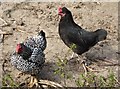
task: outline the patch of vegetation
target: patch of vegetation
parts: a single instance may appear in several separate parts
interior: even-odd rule
[[[19,85],[15,82],[10,74],[5,74],[4,76],[3,74],[2,83],[2,87],[18,87]]]
[[[54,72],[54,74],[56,74],[60,75],[60,77],[64,78],[64,85],[66,85],[66,79],[72,79],[72,74],[70,72],[68,67],[70,66],[67,65],[68,63],[67,59],[60,59],[58,56],[57,59],[58,57],[58,62],[56,62],[56,64],[58,67]]]
[[[102,76],[100,75],[96,75],[92,72],[88,72],[88,73],[86,76],[84,73],[80,73],[79,78],[76,79],[75,82],[78,87],[113,87],[120,86],[119,84],[120,84],[117,79],[114,73],[114,72],[109,70],[107,77]],[[58,74],[62,77],[63,77],[65,81],[64,82],[65,86],[66,84],[66,79],[70,79],[73,80],[74,83],[73,76],[73,75],[68,72],[70,72],[67,67],[68,66],[68,62],[67,58],[71,50],[75,48],[76,46],[74,43],[71,47],[70,51],[69,49],[68,51],[64,56],[64,58],[58,57],[57,56],[58,62],[56,63],[58,67],[55,71],[55,72],[53,73]]]
[[[86,77],[84,74],[80,74],[79,78],[76,80],[76,83],[78,87],[115,87],[119,84],[118,83],[117,79],[115,75],[112,71],[110,71],[107,76],[107,78],[103,77],[105,76],[96,75],[93,73],[89,72]]]
[[[71,49],[68,50],[66,54],[65,54],[63,58],[57,56],[56,58],[59,60],[56,62],[57,67],[58,67],[54,72],[54,74],[56,74],[60,75],[60,77],[64,78],[64,85],[66,85],[66,79],[72,79],[73,76],[72,75],[69,70],[70,69],[68,65],[68,61],[67,58],[72,49],[76,47],[75,44],[71,45]]]

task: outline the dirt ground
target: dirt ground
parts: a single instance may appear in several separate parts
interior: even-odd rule
[[[2,51],[2,55],[1,62],[5,62],[5,66],[4,70],[11,75],[16,82],[24,82],[25,80],[29,75],[23,75],[19,77],[16,76],[19,72],[18,70],[11,66],[10,61],[10,55],[15,49],[16,44],[25,40],[25,38],[35,35],[38,31],[43,30],[45,31],[47,40],[47,47],[45,51],[46,57],[46,61],[45,65],[41,71],[40,78],[49,80],[60,83],[62,85],[64,85],[64,78],[62,78],[58,75],[55,75],[54,72],[57,67],[56,62],[58,61],[57,57],[63,58],[68,51],[69,48],[63,43],[59,36],[58,31],[58,25],[60,18],[58,15],[58,7],[62,7],[65,6],[72,11],[73,17],[76,23],[80,25],[83,28],[89,31],[94,31],[99,28],[102,28],[107,30],[108,34],[107,39],[104,41],[100,42],[86,53],[82,55],[93,62],[92,63],[89,67],[99,70],[103,70],[105,71],[96,72],[94,73],[100,75],[107,76],[108,70],[113,70],[117,77],[118,75],[118,65],[114,65],[114,64],[118,64],[117,54],[118,50],[118,36],[117,32],[118,26],[118,3],[109,2],[102,2],[98,3],[92,2],[82,2],[72,3],[68,2],[64,3],[44,3],[40,2],[42,3],[0,3],[0,18],[1,18],[10,24],[7,26],[3,25],[6,23],[4,21],[0,20],[0,31],[3,31],[12,33],[12,35],[4,35],[3,43],[2,41],[1,44],[3,44],[3,48],[1,45]],[[67,73],[71,73],[74,79],[70,80],[66,80],[66,86],[71,87],[75,87],[77,86],[75,82],[76,78],[78,78],[80,72],[84,72],[82,66],[74,61],[74,62],[69,63],[69,68],[67,69]],[[69,61],[70,55],[71,57],[72,52],[70,52],[67,58]]]

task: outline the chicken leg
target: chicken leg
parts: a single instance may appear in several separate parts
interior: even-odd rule
[[[30,83],[29,82],[28,87],[33,87],[35,84],[37,88],[38,86],[39,88],[39,84],[37,79],[33,76],[31,76]]]
[[[87,75],[87,72],[91,71],[94,72],[96,72],[100,70],[95,70],[91,68],[86,65],[86,61],[84,60],[85,58],[83,56],[83,61],[82,59],[81,63],[85,71],[85,75]],[[79,57],[78,62],[80,59],[80,55],[78,55],[78,59]]]
[[[72,59],[73,58],[75,53],[73,52],[71,57],[69,58]]]

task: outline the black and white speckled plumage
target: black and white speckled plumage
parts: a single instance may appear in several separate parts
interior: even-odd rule
[[[30,58],[27,60],[25,60],[22,58],[23,57],[18,54],[14,53],[11,57],[11,64],[19,70],[25,73],[32,74],[37,74],[40,70],[45,61],[45,56],[42,50],[37,48],[36,47],[32,54]]]
[[[24,42],[24,45],[28,47],[32,50],[32,54],[31,55],[27,60],[25,59],[23,59],[23,57],[17,53],[15,52],[13,53],[10,59],[11,59],[11,64],[19,70],[25,73],[32,74],[37,74],[40,70],[45,61],[45,54],[42,52],[45,50],[46,46],[46,38],[40,34],[34,37],[32,37],[28,39]]]
[[[46,47],[46,41],[45,34],[41,34],[43,33],[43,31],[39,33],[37,33],[39,34],[35,36],[27,39],[25,40],[24,45],[28,47],[32,50],[36,47],[40,48],[44,51]]]

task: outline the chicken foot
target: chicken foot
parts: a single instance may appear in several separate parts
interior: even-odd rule
[[[28,83],[28,87],[32,88],[35,84],[36,87],[41,87],[41,85],[40,85],[38,80],[34,77],[32,75],[29,85]]]

